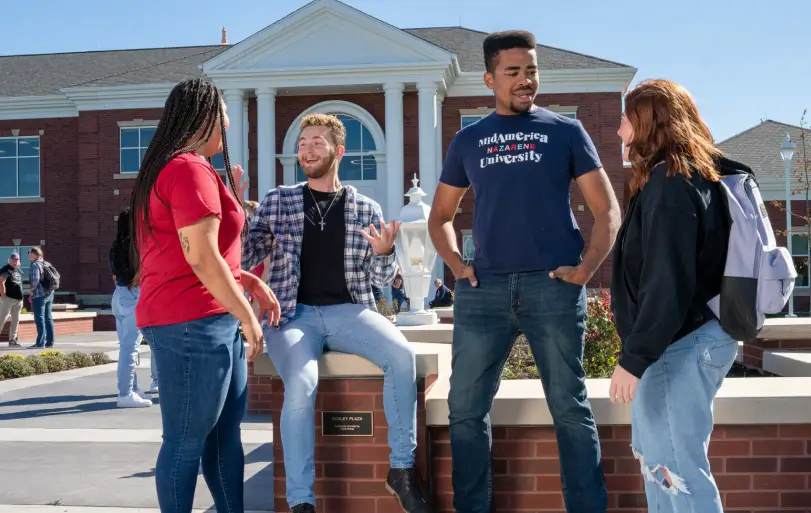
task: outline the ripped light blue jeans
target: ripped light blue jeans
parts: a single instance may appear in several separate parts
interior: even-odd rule
[[[724,332],[717,321],[711,321],[669,346],[661,358],[646,370],[637,387],[632,406],[632,444],[634,455],[638,459],[644,479],[649,513],[723,513],[721,498],[711,471],[707,452],[713,427],[713,400],[737,355],[737,342]]]
[[[326,306],[310,306],[298,304],[293,318],[281,328],[266,328],[264,332],[268,353],[284,384],[284,401],[281,413],[281,439],[283,444],[287,500],[290,508],[303,503],[316,504],[313,488],[315,477],[314,453],[315,449],[315,404],[318,381],[318,361],[325,350],[357,355],[369,360],[381,368],[384,374],[383,395],[384,412],[389,426],[390,468],[413,468],[416,448],[416,413],[417,399],[415,354],[405,336],[385,317],[358,304],[345,304]]]

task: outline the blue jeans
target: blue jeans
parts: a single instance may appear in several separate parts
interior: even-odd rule
[[[199,468],[202,460],[202,471],[218,513],[243,513],[244,456],[240,428],[247,404],[247,367],[245,349],[238,331],[238,322],[231,314],[222,314],[184,323],[144,328],[143,333],[151,345],[153,364],[157,364],[160,377],[160,404],[163,432],[163,440],[156,464],[156,486],[161,513],[191,513]]]
[[[717,321],[711,321],[668,347],[659,360],[647,369],[638,384],[632,405],[632,443],[634,454],[640,462],[641,471],[644,476],[648,511],[660,513],[723,513],[721,497],[711,472],[707,452],[713,427],[713,400],[737,354],[737,342],[724,332]]]
[[[286,477],[286,495],[290,508],[302,503],[316,504],[313,488],[315,477],[314,457],[315,441],[315,402],[318,383],[318,361],[324,350],[358,355],[376,364],[384,373],[383,404],[388,426],[388,442],[391,449],[390,464],[392,468],[409,468],[414,466],[416,443],[416,413],[417,399],[415,354],[409,343],[398,329],[388,319],[358,304],[350,304],[316,307],[298,304],[292,319],[280,328],[268,328],[264,331],[268,353],[284,384],[285,393],[281,416],[281,429]]]
[[[36,346],[41,347],[52,347],[54,344],[54,323],[52,311],[52,307],[54,298],[54,293],[50,291],[47,295],[33,298],[32,306],[37,332]]]
[[[473,288],[468,280],[457,280],[455,290],[452,368],[448,401],[454,506],[457,513],[490,513],[492,506],[491,428],[489,412],[500,382],[502,372],[519,331],[526,336],[540,375],[548,406],[554,421],[559,452],[564,500],[568,511],[580,513],[606,513],[607,493],[601,462],[601,451],[596,427],[586,391],[583,358],[586,305],[585,288],[549,277],[546,271],[478,276],[478,286]]]
[[[120,346],[117,370],[118,392],[120,397],[126,396],[138,389],[136,366],[138,354],[138,347],[142,341],[142,336],[136,325],[135,311],[139,294],[139,288],[130,289],[122,286],[116,286],[111,303],[112,312],[116,321],[116,328]]]

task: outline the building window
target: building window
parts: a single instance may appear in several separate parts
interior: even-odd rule
[[[137,173],[141,166],[146,151],[155,133],[157,127],[127,127],[120,129],[120,173]]]
[[[473,239],[471,230],[462,230],[462,256],[463,260],[466,264],[470,264],[473,260],[475,251],[475,247]]]
[[[0,198],[35,198],[40,196],[40,139],[37,135],[33,137],[6,137],[0,138]]]
[[[211,162],[212,166],[222,179],[224,183],[227,183],[227,174],[226,172],[224,155],[223,153],[219,153],[211,157]]]
[[[792,251],[793,261],[798,275],[794,287],[803,288],[809,287],[809,239],[807,233],[794,233],[792,236]]]
[[[489,115],[489,111],[488,113],[474,114],[461,114],[461,129],[473,124]],[[551,111],[556,112],[561,115],[573,119],[577,119],[576,112],[567,112],[563,111],[559,112],[554,110]]]
[[[466,114],[461,116],[461,129],[471,125],[487,116],[488,114]]]
[[[340,181],[366,181],[377,180],[377,165],[376,158],[369,154],[377,150],[375,142],[368,128],[358,119],[350,115],[334,113],[342,122],[346,130],[345,153],[339,165],[338,174]],[[296,181],[301,182],[307,180],[297,160],[296,163]]]
[[[33,246],[0,246],[0,267],[6,265],[10,255],[15,252],[20,255],[20,268],[25,282],[29,281],[30,262],[28,258],[28,254]]]

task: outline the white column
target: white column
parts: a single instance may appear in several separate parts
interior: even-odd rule
[[[250,159],[249,136],[249,102],[247,98],[243,101],[243,153],[244,161],[242,165],[244,170],[244,175],[243,180],[247,185],[244,194],[243,201],[249,200],[250,178]]]
[[[436,148],[437,168],[436,166],[437,174],[436,173],[437,184],[441,173],[443,162],[443,141],[442,106],[444,98],[442,95],[437,95],[436,102]]]
[[[244,90],[229,90],[224,93],[227,109],[227,114],[230,120],[229,127],[227,131],[227,144],[231,166],[240,165],[244,167],[243,156],[243,115],[244,109],[243,105],[244,97]]]
[[[384,214],[388,220],[399,218],[401,210],[404,204],[404,132],[403,99],[404,83],[388,83],[384,85],[385,97],[385,120],[386,158],[387,210]]]
[[[436,145],[437,139],[436,132],[437,122],[436,109],[437,83],[433,82],[417,83],[418,95],[418,101],[419,161],[419,170],[420,186],[427,195],[423,200],[428,203],[432,201],[437,182],[436,157]]]
[[[271,88],[256,89],[257,103],[257,138],[258,160],[257,175],[258,201],[262,201],[267,192],[276,187],[276,158],[275,109],[276,90]]]
[[[442,105],[444,98],[442,95],[437,95],[436,102],[436,120],[437,118],[436,135],[437,139],[436,146],[436,179],[438,185],[441,174],[443,163],[443,140]],[[445,282],[445,272],[444,261],[437,254],[436,262],[432,278],[432,283],[437,278]]]

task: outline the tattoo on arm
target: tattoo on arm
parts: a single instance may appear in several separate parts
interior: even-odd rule
[[[188,237],[183,234],[182,231],[179,231],[180,242],[182,247],[187,255],[190,251],[190,245]]]

